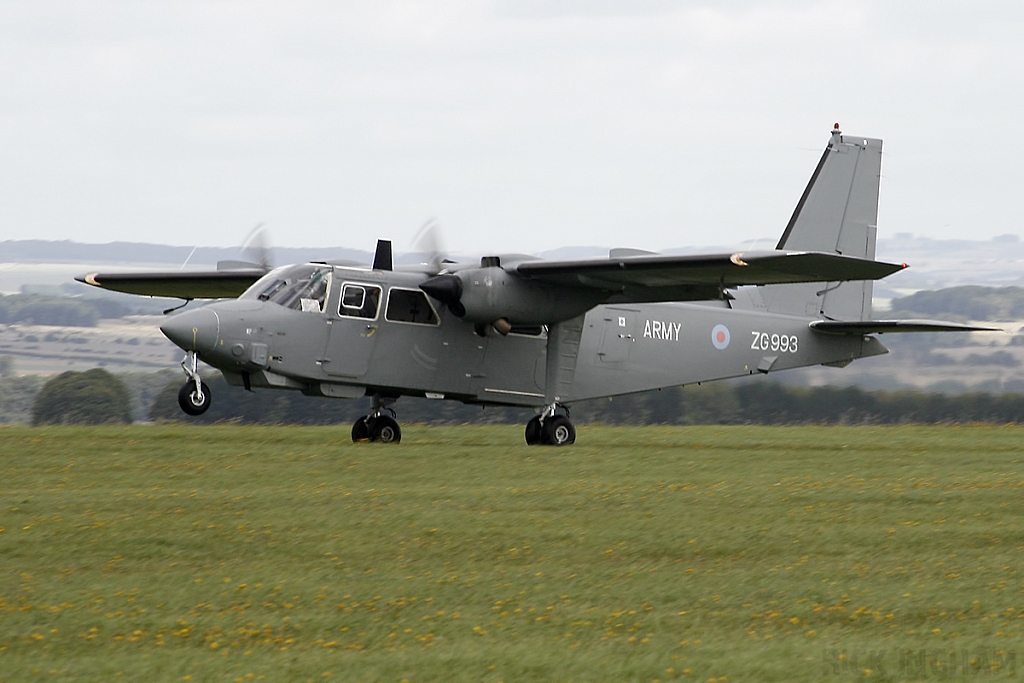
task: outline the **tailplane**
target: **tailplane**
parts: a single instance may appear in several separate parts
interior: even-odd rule
[[[829,142],[778,244],[777,249],[834,253],[874,260],[882,142],[878,139],[844,136],[836,123]],[[773,312],[826,317],[835,320],[867,320],[871,318],[872,283],[868,281],[847,281],[822,284],[770,285],[761,287],[761,295],[768,309]]]

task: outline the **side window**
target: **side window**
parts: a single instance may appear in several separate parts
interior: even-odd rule
[[[346,283],[343,287],[339,309],[339,315],[343,316],[364,318],[371,319],[376,318],[381,296],[381,288],[375,286],[351,284]]]
[[[360,286],[349,285],[345,285],[343,289],[342,300],[342,306],[348,309],[361,309],[365,300],[366,293],[364,288]]]
[[[389,293],[385,317],[387,321],[413,323],[429,325],[438,325],[438,318],[427,299],[425,293],[419,290],[412,290],[392,288]]]

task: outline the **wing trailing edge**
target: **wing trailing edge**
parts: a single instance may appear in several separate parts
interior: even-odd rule
[[[924,332],[962,332],[985,331],[1004,331],[996,328],[966,325],[942,321],[916,320],[876,320],[854,321],[834,321],[820,320],[809,323],[810,329],[820,333],[838,335],[853,335],[895,333]]]

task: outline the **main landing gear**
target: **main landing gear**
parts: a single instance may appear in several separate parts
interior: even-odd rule
[[[399,443],[401,439],[401,429],[396,419],[397,415],[390,405],[397,399],[378,396],[374,396],[372,400],[371,412],[367,415],[357,419],[352,428],[352,442],[360,442],[371,441],[385,443]]]
[[[545,408],[543,412],[533,418],[526,424],[525,437],[527,445],[546,445],[561,446],[574,444],[576,434],[576,430],[569,417],[569,409],[556,403]]]
[[[188,351],[181,364],[188,378],[179,390],[178,395],[178,404],[182,411],[191,416],[197,416],[203,414],[210,407],[212,396],[208,385],[202,382],[198,372],[198,359],[194,351]]]

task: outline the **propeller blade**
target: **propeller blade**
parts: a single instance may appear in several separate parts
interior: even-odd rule
[[[257,265],[268,271],[272,269],[270,254],[270,248],[268,231],[264,227],[265,223],[261,222],[254,227],[250,232],[243,243],[240,251],[247,261]]]
[[[412,243],[412,251],[421,255],[426,259],[422,262],[427,267],[426,272],[430,274],[437,274],[443,269],[443,246],[440,225],[435,218],[431,218],[421,227],[414,237]]]

